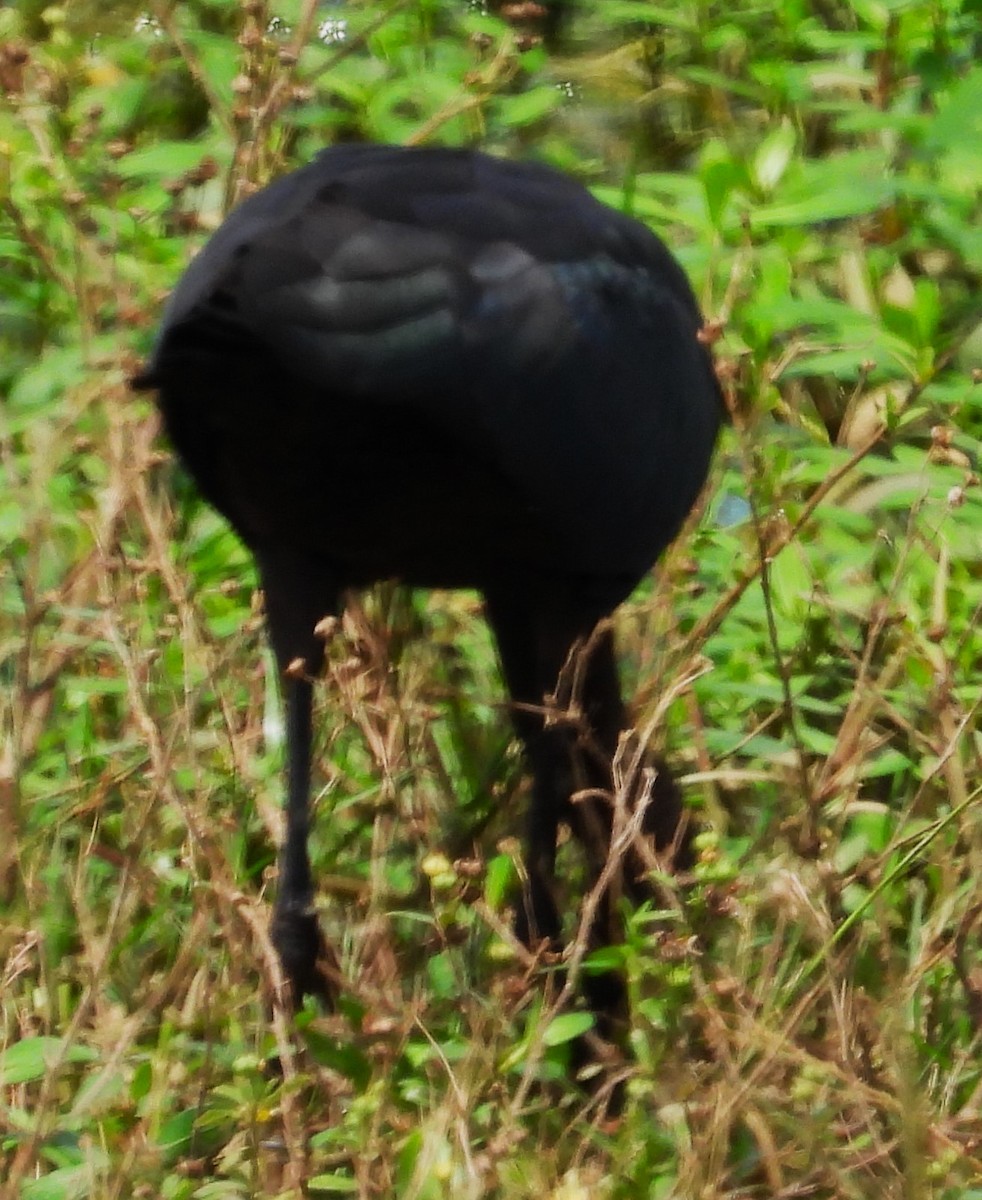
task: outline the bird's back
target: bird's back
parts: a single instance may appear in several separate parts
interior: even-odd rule
[[[709,355],[697,339],[701,318],[684,274],[661,243],[641,224],[601,204],[575,182],[545,167],[510,163],[467,151],[347,146],[333,149],[244,202],[194,261],[171,299],[145,379],[161,389],[161,405],[175,444],[203,489],[255,550],[277,539],[333,561],[352,584],[392,575],[420,584],[483,586],[490,577],[535,570],[597,580],[625,594],[675,534],[704,480],[721,412]]]

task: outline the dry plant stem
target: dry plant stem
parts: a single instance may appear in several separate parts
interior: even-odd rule
[[[174,566],[169,550],[172,538],[159,509],[152,503],[148,492],[146,464],[138,461],[132,473],[133,502],[148,538],[150,552],[149,563],[152,570],[163,582],[180,621],[182,646],[208,647],[211,652],[207,678],[219,678],[223,674],[215,654],[214,640],[208,633],[201,618],[200,611],[189,599],[187,587]],[[232,758],[237,775],[242,779],[248,778],[249,766],[240,738],[236,737],[234,719],[221,689],[216,689],[216,701],[220,709]],[[191,710],[194,697],[203,685],[193,685],[188,677],[187,657],[185,653],[185,710],[188,729],[193,725]],[[281,823],[271,822],[264,811],[264,822],[279,836]],[[158,424],[155,419],[151,426],[155,433]]]
[[[101,1062],[97,1074],[89,1076],[85,1085],[97,1093],[100,1087],[100,1079],[110,1081],[116,1077],[126,1056],[131,1053],[134,1045],[146,1025],[157,1016],[180,985],[180,977],[195,957],[196,939],[204,934],[204,922],[199,916],[188,933],[188,937],[183,940],[177,956],[167,975],[155,989],[142,1000],[139,1010],[126,1016],[121,1029],[115,1035],[112,1048],[105,1060]],[[97,984],[102,973],[97,964],[92,972]],[[112,926],[108,936],[104,935],[105,945],[112,946]],[[131,877],[123,879],[121,897],[125,892],[125,885],[129,884]],[[97,996],[99,989],[94,985],[93,994]],[[114,913],[114,923],[118,923],[118,913]]]
[[[74,280],[62,272],[57,262],[45,242],[35,234],[20,208],[8,196],[0,201],[0,209],[7,214],[14,226],[21,241],[35,257],[53,283],[66,295],[73,295],[75,291]]]
[[[99,573],[105,568],[101,550],[93,549],[69,573],[52,605],[68,612],[62,623],[62,642],[46,649],[43,660],[35,668],[32,660],[36,657],[31,638],[32,629],[40,614],[25,625],[24,669],[19,672],[19,703],[12,713],[16,764],[25,761],[34,753],[38,741],[46,727],[59,678],[75,659],[88,651],[89,647],[85,636],[86,618],[78,615],[95,601]],[[119,518],[124,514],[121,507],[114,517]]]
[[[275,999],[272,1009],[272,1026],[285,1086],[280,1089],[279,1104],[287,1153],[289,1171],[288,1185],[300,1194],[306,1175],[306,1136],[293,1085],[297,1079],[297,1057],[294,1047],[289,1016],[290,1008],[284,1001],[288,991],[280,962],[269,936],[269,914],[260,914],[254,901],[233,889],[225,890],[225,899],[251,930],[254,944],[260,947],[262,962]]]
[[[323,64],[306,76],[305,81],[308,85],[332,71],[339,63],[352,54],[361,51],[369,38],[379,31],[396,15],[417,1],[415,0],[398,0],[355,36],[350,38]]]
[[[128,893],[129,875],[125,870],[114,899],[99,955],[92,969],[92,977],[81,995],[63,1037],[57,1054],[47,1065],[34,1109],[35,1117],[29,1132],[19,1144],[6,1179],[0,1187],[0,1200],[20,1200],[22,1181],[35,1164],[39,1147],[50,1131],[49,1124],[55,1119],[57,1104],[55,1098],[60,1072],[83,1027],[89,1019],[100,989],[104,983],[108,961],[115,944],[121,916]]]
[[[99,234],[84,232],[81,220],[81,209],[64,202],[60,211],[72,233],[73,275],[68,275],[58,267],[50,252],[31,231],[28,223],[7,196],[5,202],[25,243],[38,257],[54,282],[76,300],[78,317],[78,334],[84,357],[88,359],[89,349],[96,325],[95,314],[97,307],[107,294],[119,301],[124,294],[132,295],[132,289],[123,290],[112,286],[112,280],[118,282],[112,257],[99,242]],[[61,152],[52,145],[47,124],[49,107],[46,101],[39,104],[25,104],[20,107],[19,114],[34,140],[40,162],[66,195],[80,190],[72,167]]]
[[[414,1020],[414,1025],[429,1043],[442,1064],[460,1112],[466,1111],[467,1097],[461,1086],[451,1065],[439,1043],[434,1039],[418,1016]]]
[[[744,1106],[759,1088],[763,1087],[770,1072],[779,1064],[782,1057],[790,1055],[803,1067],[816,1062],[872,1105],[887,1108],[895,1114],[900,1111],[900,1100],[880,1089],[872,1087],[860,1077],[846,1071],[839,1065],[816,1059],[795,1048],[793,1037],[796,1030],[813,1009],[824,988],[834,988],[837,984],[830,980],[814,985],[800,997],[778,1029],[772,1030],[760,1024],[754,1024],[748,1032],[753,1035],[744,1046],[741,1060],[728,1062],[734,1091],[724,1101],[734,1119],[739,1116]]]
[[[780,531],[768,546],[768,557],[771,561],[796,539],[798,535],[811,518],[817,508],[842,479],[846,478],[882,439],[882,431],[877,431],[837,470],[831,473],[816,489],[805,505],[797,521],[788,529]],[[689,654],[694,653],[718,628],[746,591],[759,577],[761,566],[759,561],[744,573],[706,616],[696,624],[687,636],[686,647]]]
[[[784,721],[795,747],[798,784],[805,807],[806,820],[805,845],[811,854],[817,854],[821,844],[820,810],[816,803],[808,772],[805,748],[798,729],[788,667],[781,652],[770,584],[770,566],[774,552],[769,545],[755,494],[756,471],[746,425],[734,397],[727,396],[728,406],[737,436],[753,526],[758,552],[760,581],[769,638],[776,668],[781,684]]]
[[[102,599],[105,609],[104,627],[105,635],[115,652],[126,676],[128,697],[131,705],[131,714],[149,751],[149,758],[154,778],[164,794],[166,801],[181,811],[193,842],[199,851],[208,844],[208,837],[184,798],[171,783],[170,756],[165,749],[158,729],[144,701],[142,686],[129,646],[111,616],[111,599],[103,592]]]
[[[794,1042],[793,1036],[797,1027],[820,997],[822,989],[837,986],[831,981],[815,985],[797,1003],[792,1013],[775,1031],[760,1017],[769,1013],[751,996],[735,1017],[728,1014],[725,1020],[718,1011],[718,1001],[697,960],[694,966],[693,977],[701,1013],[715,1024],[706,1032],[715,1056],[724,1069],[727,1083],[737,1090],[722,1101],[735,1120],[739,1117],[747,1095],[766,1085],[768,1071],[773,1067],[793,1067],[796,1073],[808,1070],[828,1077],[873,1108],[882,1107],[893,1113],[900,1112],[900,1102],[883,1089],[873,1086],[860,1076],[845,1070],[837,1060],[810,1053]],[[785,998],[764,979],[774,980],[764,970],[761,984],[769,1004],[776,1008]],[[753,1076],[747,1079],[748,1066],[752,1063]],[[774,957],[780,958],[780,948],[775,944]]]
[[[138,442],[147,452],[138,454],[123,468],[127,478],[127,490],[148,539],[148,555],[145,568],[161,579],[180,622],[181,640],[184,646],[208,651],[208,669],[202,683],[194,684],[187,673],[189,656],[185,654],[185,685],[184,704],[187,729],[194,727],[192,713],[195,700],[209,679],[219,678],[224,674],[223,663],[234,651],[225,642],[217,647],[188,591],[187,586],[173,563],[170,548],[172,544],[169,512],[162,512],[148,491],[150,445],[157,434],[159,423],[156,418],[149,418],[138,427]],[[249,779],[250,763],[246,749],[247,739],[236,733],[236,721],[223,690],[217,688],[216,697],[226,733],[227,743],[236,774],[241,779]],[[262,792],[255,799],[263,822],[275,844],[281,839],[283,822],[281,806],[271,803]]]
[[[496,92],[511,82],[517,74],[519,69],[513,39],[508,38],[503,41],[490,64],[482,71],[475,74],[471,91],[448,103],[413,132],[406,140],[408,145],[418,145],[429,141],[441,127],[457,117],[471,112],[478,113]]]
[[[468,1178],[474,1181],[480,1181],[481,1175],[472,1153],[470,1131],[467,1126],[465,1118],[468,1108],[468,1097],[457,1078],[452,1066],[445,1054],[443,1049],[420,1020],[416,1018],[415,1025],[429,1043],[440,1061],[451,1087],[455,1103],[453,1125],[462,1154]],[[422,1186],[427,1186],[424,1180]]]
[[[762,733],[768,729],[780,719],[781,714],[780,710],[776,710],[763,717],[754,725],[748,731],[739,741],[734,744],[725,757],[730,758],[738,757],[744,748]],[[752,778],[757,774],[762,779],[774,778],[774,772],[764,773],[747,773],[741,770],[736,773],[739,778]]]
[[[207,98],[211,114],[219,121],[231,140],[234,140],[235,133],[230,111],[223,98],[212,86],[210,77],[207,71],[199,61],[194,50],[184,38],[174,17],[178,5],[163,3],[158,0],[151,5],[154,16],[179,52],[190,74]]]
[[[852,927],[864,917],[878,897],[908,869],[943,831],[955,822],[982,797],[982,786],[970,794],[964,802],[930,825],[927,830],[911,839],[913,845],[880,880],[856,908],[846,916],[797,975],[802,983],[825,961],[832,950]],[[977,702],[961,722],[943,758],[954,752],[956,742],[964,733],[981,702]],[[939,761],[922,783],[920,791],[924,789],[931,778],[943,769],[944,761]],[[897,847],[892,845],[885,854],[893,852]]]
[[[31,135],[41,164],[54,180],[66,191],[75,187],[75,181],[67,168],[64,158],[55,149],[50,138],[47,120],[49,108],[46,103],[37,104],[38,94],[32,93],[27,103],[19,105],[18,113]],[[37,255],[53,281],[64,287],[68,295],[75,295],[74,279],[59,270],[49,249],[33,233],[19,208],[5,195],[3,206],[11,216],[26,245]],[[81,239],[74,214],[66,213],[76,239]]]
[[[753,1136],[761,1156],[761,1160],[769,1191],[775,1195],[779,1195],[785,1186],[780,1163],[780,1153],[769,1124],[760,1112],[752,1106],[749,1106],[743,1115],[743,1119]]]
[[[23,764],[30,760],[45,729],[61,674],[77,656],[88,652],[87,618],[79,614],[96,601],[100,574],[105,570],[105,544],[112,544],[129,503],[128,491],[119,481],[120,446],[124,437],[117,427],[110,438],[111,484],[105,490],[93,533],[96,548],[70,570],[56,599],[35,597],[35,564],[30,565],[29,576],[20,581],[27,616],[17,667],[17,702],[12,706],[9,725],[10,733],[3,756],[6,760],[5,778],[0,783],[0,823],[6,827],[5,846],[17,847],[20,815],[18,782]],[[60,639],[44,650],[41,663],[35,661],[40,655],[34,635],[39,625],[56,606],[65,608]],[[0,853],[0,883],[15,862],[11,853]],[[146,445],[138,438],[129,451],[139,460]],[[32,545],[41,546],[46,541],[43,535],[32,537]]]
[[[647,719],[640,734],[631,767],[632,772],[637,772],[644,759],[646,750],[651,747],[658,729],[664,725],[667,714],[671,706],[677,699],[690,693],[693,685],[697,680],[711,673],[713,669],[712,665],[708,660],[700,658],[689,665],[685,671],[676,676],[669,687],[662,690],[653,710]],[[620,750],[616,758],[620,758]]]
[[[545,1048],[543,1039],[548,1026],[563,1010],[577,990],[583,961],[590,950],[590,935],[605,896],[613,886],[629,851],[639,851],[646,859],[646,867],[658,867],[657,858],[646,844],[643,834],[645,813],[652,799],[651,781],[642,789],[636,785],[650,770],[645,765],[647,748],[666,711],[676,696],[688,688],[694,680],[708,668],[700,667],[688,677],[678,679],[670,692],[665,694],[638,742],[623,775],[615,762],[615,788],[612,827],[607,859],[598,879],[583,901],[577,932],[565,956],[563,985],[554,999],[545,1004],[531,1040],[522,1077],[510,1107],[512,1118],[517,1119],[534,1081],[534,1074]],[[577,793],[572,799],[574,803],[590,799],[607,800],[607,794],[590,790]],[[559,718],[577,723],[575,703],[570,711],[559,714]],[[579,655],[569,664],[574,671],[582,664],[585,656]],[[637,796],[632,809],[628,804],[628,796]],[[572,696],[578,694],[575,678],[572,685]],[[545,716],[557,719],[556,712],[547,711]],[[534,711],[543,711],[534,706],[522,706]],[[595,636],[601,636],[605,627],[601,626]],[[526,950],[533,964],[536,957]],[[606,1089],[612,1093],[616,1081]],[[487,920],[490,914],[482,910]]]
[[[596,882],[584,899],[577,931],[565,958],[565,976],[562,987],[554,999],[545,1003],[531,1039],[522,1076],[509,1107],[510,1119],[517,1121],[534,1082],[536,1069],[545,1050],[545,1033],[552,1021],[561,1013],[577,990],[582,963],[590,948],[590,937],[601,903],[619,871],[628,852],[641,838],[646,810],[651,797],[641,797],[628,817],[626,799],[623,795],[615,798],[614,820],[607,860]]]
[[[530,950],[516,935],[510,923],[500,918],[486,903],[483,899],[476,899],[472,905],[473,910],[500,940],[507,945],[510,951],[529,975],[541,965],[541,955]]]
[[[293,83],[297,73],[297,65],[302,51],[308,42],[317,17],[318,0],[303,0],[303,7],[289,46],[288,60],[274,80],[263,103],[255,114],[253,121],[253,145],[261,144],[270,132],[272,126],[288,99],[286,92]]]
[[[733,308],[740,298],[740,288],[746,276],[753,266],[755,251],[748,228],[745,238],[744,244],[735,256],[722,301],[714,308],[708,297],[703,306],[703,312],[715,312],[715,321],[724,328],[728,325]],[[707,275],[707,285],[713,276],[710,271]]]
[[[908,561],[917,543],[914,522],[919,505],[912,509],[905,540],[884,599],[874,610],[872,624],[865,640],[849,705],[840,725],[835,747],[827,757],[815,789],[816,801],[821,803],[835,796],[848,778],[861,749],[869,750],[873,716],[878,709],[890,715],[893,711],[886,695],[905,668],[910,651],[909,643],[903,642],[890,657],[875,679],[871,678],[874,654],[893,615],[891,607],[905,576]],[[928,643],[926,653],[933,664],[942,689],[939,723],[944,743],[940,747],[919,730],[912,729],[897,717],[896,720],[912,739],[922,745],[930,754],[943,755],[943,745],[951,746],[955,733],[955,713],[947,685],[948,665],[940,646]],[[947,550],[942,539],[938,570],[935,577],[933,623],[936,628],[945,628],[946,587],[949,581]],[[961,759],[950,752],[945,760],[949,794],[956,805],[967,799]],[[923,792],[923,785],[907,807],[913,809]]]
[[[229,124],[236,126],[233,132],[235,148],[232,159],[235,166],[226,183],[225,210],[241,198],[236,184],[264,182],[270,173],[269,164],[260,163],[261,156],[270,152],[278,119],[290,101],[290,88],[297,82],[301,54],[309,42],[318,14],[318,0],[303,0],[303,8],[293,33],[280,69],[273,78],[263,99],[254,106],[249,122],[233,122],[229,116]],[[409,5],[409,0],[400,0],[359,34],[347,40],[344,46],[325,64],[306,78],[305,85],[310,86],[315,79],[328,72],[345,57],[362,48],[369,37],[383,27],[398,12]],[[175,41],[183,56],[184,48],[175,37]]]
[[[230,888],[227,878],[227,865],[217,846],[215,838],[203,825],[193,807],[173,784],[171,777],[171,755],[162,742],[159,730],[147,706],[143,688],[129,645],[114,620],[111,599],[102,586],[105,635],[122,667],[126,682],[131,715],[149,752],[152,776],[160,795],[181,812],[196,853],[203,854],[209,865],[210,893],[223,900]],[[223,922],[229,927],[234,911],[224,904]],[[224,883],[224,891],[218,884]]]
[[[940,706],[939,723],[942,735],[949,745],[953,745],[957,729],[955,703],[951,693],[951,667],[940,644],[929,645],[928,653],[941,684],[942,692],[942,702]],[[938,568],[934,579],[932,622],[936,629],[947,628],[947,589],[950,583],[950,553],[943,540],[940,546]],[[954,804],[963,803],[967,797],[967,787],[961,755],[950,753],[945,760],[945,773],[949,796]]]
[[[974,960],[971,937],[982,924],[982,903],[977,903],[963,917],[956,932],[954,940],[954,954],[950,955],[950,959],[960,980],[968,1001],[967,1010],[978,1038],[982,1034],[982,978],[977,978],[977,972]],[[948,958],[947,949],[944,948],[938,952],[938,960]],[[982,1089],[982,1080],[978,1086]]]
[[[826,758],[814,789],[815,804],[820,805],[838,793],[843,777],[852,767],[864,739],[870,735],[873,715],[879,707],[885,694],[894,684],[906,667],[908,649],[903,645],[893,653],[874,680],[870,678],[874,648],[886,623],[887,611],[884,605],[875,615],[873,625],[867,638],[860,666],[847,708],[837,731],[835,746]]]

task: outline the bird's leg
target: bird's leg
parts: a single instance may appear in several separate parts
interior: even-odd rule
[[[280,853],[278,888],[270,934],[291,990],[293,1004],[298,1007],[306,994],[318,997],[327,1007],[332,1005],[337,962],[321,932],[314,906],[314,890],[308,849],[312,735],[312,680],[323,664],[323,644],[313,631],[319,618],[334,609],[335,601],[318,604],[316,598],[325,591],[311,586],[309,581],[267,561],[261,564],[270,637],[281,675],[286,714],[287,764],[286,830]]]
[[[545,695],[554,689],[562,659],[543,665],[538,645],[533,612],[520,596],[490,592],[485,595],[487,617],[497,641],[503,674],[513,705],[512,718],[533,774],[533,796],[527,813],[525,855],[527,877],[524,901],[518,913],[516,933],[526,945],[534,945],[544,938],[555,944],[560,932],[560,921],[553,893],[558,826],[570,792],[569,758],[564,745],[564,735],[556,728],[547,728],[544,716]]]
[[[574,833],[587,850],[595,880],[605,866],[614,829],[617,797],[612,768],[621,736],[632,724],[622,701],[612,631],[604,625],[596,630],[581,651],[578,671],[575,662],[564,674],[568,682],[560,690],[559,700],[580,714],[583,724],[578,745],[580,767],[588,792],[573,806],[571,821]],[[685,823],[680,789],[664,760],[646,753],[642,757],[645,778],[651,782],[641,823],[641,833],[654,849],[669,856],[673,867],[686,868],[691,862],[691,831]],[[647,873],[651,858],[634,844],[623,851],[621,870],[616,874],[617,884],[635,905],[654,897]],[[639,797],[630,794],[625,798],[628,817]]]
[[[556,686],[557,705],[569,714],[569,752],[572,762],[573,794],[580,793],[566,808],[566,817],[585,854],[590,888],[596,888],[608,863],[612,840],[614,791],[612,766],[621,733],[630,725],[622,699],[611,628],[592,628],[577,636]],[[623,979],[618,972],[607,971],[598,974],[584,973],[582,987],[603,1036],[610,1038],[626,1015],[626,993]],[[590,950],[608,945],[619,936],[615,918],[617,898],[625,884],[623,865],[617,869],[597,901],[597,908],[587,935]]]
[[[322,934],[314,905],[314,893],[308,849],[312,686],[307,678],[288,678],[286,685],[286,702],[288,766],[285,839],[280,851],[278,889],[271,930],[272,939],[291,989],[293,1004],[299,1006],[304,995],[314,995],[330,1008],[334,999],[332,982],[336,974],[336,961]]]
[[[607,866],[613,834],[615,793],[612,766],[621,734],[630,724],[621,696],[612,631],[596,627],[600,614],[581,611],[561,600],[491,594],[487,596],[488,617],[497,637],[505,679],[516,707],[513,718],[533,772],[533,793],[527,821],[527,902],[519,915],[517,932],[528,945],[544,937],[557,944],[561,928],[553,889],[557,831],[560,820],[567,820],[585,852],[590,884],[595,887]],[[615,935],[616,896],[623,890],[636,904],[651,896],[642,855],[628,848],[602,896],[587,934],[590,949],[607,945]],[[681,797],[665,765],[657,762],[653,793],[642,828],[660,850],[671,845],[679,819]],[[609,1036],[624,1013],[626,1001],[623,980],[615,972],[585,975],[583,988],[602,1035]],[[543,709],[545,695],[554,697],[554,713]]]
[[[621,736],[632,725],[621,696],[613,635],[609,627],[601,627],[591,636],[581,651],[578,670],[575,663],[564,672],[565,681],[558,699],[580,714],[583,722],[579,744],[582,771],[586,786],[597,792],[574,805],[573,830],[588,849],[609,843],[612,833],[613,763]],[[674,864],[681,867],[687,850],[685,831],[680,831],[683,811],[680,791],[666,764],[660,758],[644,755],[644,766],[654,769],[651,792],[642,820],[642,831],[658,851],[671,851]],[[652,895],[646,884],[644,858],[628,849],[624,857],[623,888],[636,904]],[[601,870],[605,862],[593,860],[595,870]]]
[[[558,823],[568,820],[585,848],[591,880],[595,883],[606,863],[610,838],[611,753],[625,720],[608,634],[601,637],[599,659],[595,665],[592,642],[581,663],[567,662],[574,647],[587,641],[598,615],[572,611],[560,600],[553,603],[512,595],[488,594],[487,615],[497,637],[505,679],[515,706],[513,718],[533,773],[533,792],[527,819],[526,866],[528,878],[526,901],[518,916],[517,933],[528,945],[546,937],[557,949],[561,926],[553,890]],[[586,976],[583,987],[602,1034],[607,1037],[612,1029],[611,1019],[623,1011],[623,986],[618,976]],[[590,947],[607,944],[612,930],[609,891],[599,898],[599,908],[588,932]],[[582,670],[587,674],[587,686],[569,687],[567,675]],[[577,715],[581,689],[590,695],[590,710]],[[571,803],[571,796],[585,789],[604,793]],[[553,712],[546,710],[547,696],[552,698]]]

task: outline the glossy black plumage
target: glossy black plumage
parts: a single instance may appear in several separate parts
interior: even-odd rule
[[[467,151],[345,145],[264,189],[234,212],[190,266],[169,302],[155,349],[138,385],[154,387],[174,446],[202,489],[254,552],[265,589],[271,639],[281,667],[302,656],[313,675],[323,659],[313,625],[342,604],[344,589],[391,577],[419,586],[476,587],[484,593],[512,700],[533,707],[554,691],[566,658],[637,584],[681,526],[705,479],[722,410],[709,355],[698,339],[701,317],[685,277],[664,246],[642,225],[597,202],[580,185],[545,167],[509,163]],[[610,635],[597,637],[576,685],[588,728],[549,724],[523,707],[515,717],[535,778],[528,828],[530,890],[520,927],[527,938],[560,931],[550,887],[558,821],[568,819],[587,844],[595,872],[604,860],[608,809],[601,799],[570,807],[569,794],[583,783],[610,792],[610,760],[627,719],[620,698]],[[311,686],[293,677],[287,686],[290,777],[288,825],[273,933],[295,992],[322,991],[313,960],[318,944],[306,847]],[[678,793],[662,770],[651,829],[670,841],[678,814]]]

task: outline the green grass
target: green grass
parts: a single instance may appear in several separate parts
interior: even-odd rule
[[[583,0],[553,52],[461,1],[337,5],[345,39],[317,38],[313,5],[60,6],[24,2],[0,10],[0,1188],[2,1200],[339,1196],[415,1198],[977,1200],[982,1196],[982,771],[979,740],[982,513],[977,476],[982,399],[982,77],[977,6],[971,2],[661,5]],[[126,388],[182,266],[233,197],[333,138],[465,142],[557,162],[651,223],[679,253],[722,337],[716,349],[733,416],[702,505],[657,572],[616,618],[639,734],[670,757],[702,832],[692,880],[659,879],[659,909],[625,914],[624,942],[610,952],[630,980],[630,1035],[585,1089],[569,1081],[568,1057],[584,1015],[559,1003],[550,966],[514,944],[509,914],[527,784],[476,598],[381,590],[356,604],[334,635],[318,703],[316,859],[323,924],[338,952],[345,987],[338,1012],[289,1018],[272,1004],[279,972],[267,935],[280,817],[282,730],[248,556],[172,467],[150,404]],[[574,976],[582,947],[577,853],[562,846]],[[625,1105],[614,1119],[603,1101],[623,1081]]]

